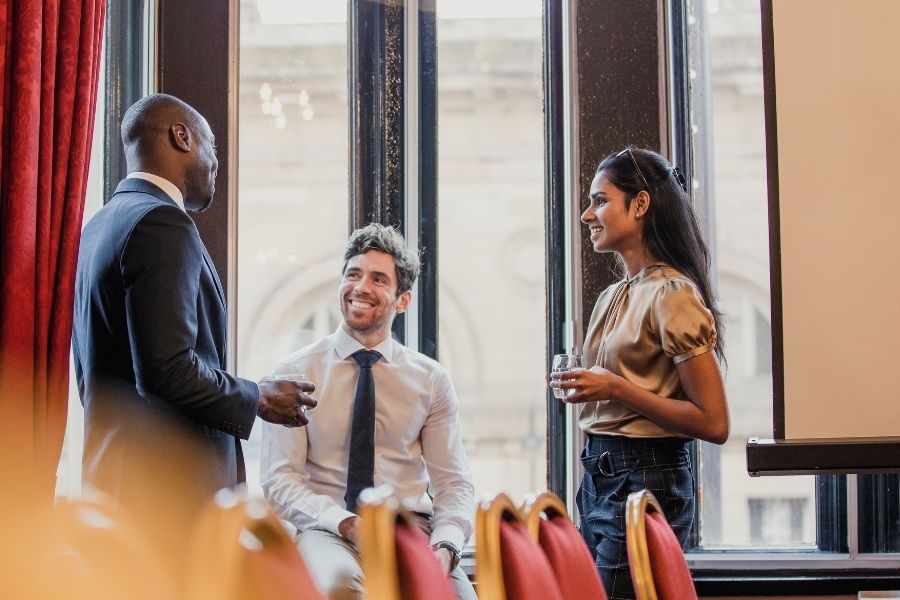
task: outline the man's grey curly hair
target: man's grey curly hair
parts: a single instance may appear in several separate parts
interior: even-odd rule
[[[371,250],[378,250],[394,257],[396,275],[398,283],[397,296],[411,289],[418,275],[420,263],[418,254],[409,249],[402,235],[393,226],[387,226],[377,223],[372,223],[354,231],[351,235],[345,252],[342,273],[346,270],[348,262],[352,257],[363,254]]]

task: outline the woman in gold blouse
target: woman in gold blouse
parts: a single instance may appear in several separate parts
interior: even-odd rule
[[[590,320],[583,350],[588,369],[551,374],[551,387],[567,390],[565,402],[581,404],[580,426],[587,436],[581,460],[586,472],[576,497],[582,520],[581,531],[593,554],[610,599],[634,598],[625,548],[625,502],[629,493],[647,488],[655,494],[682,545],[686,543],[694,516],[695,505],[693,476],[688,449],[694,438],[722,445],[729,434],[728,412],[719,362],[724,359],[718,334],[721,320],[709,282],[709,257],[681,173],[656,152],[629,148],[602,160],[590,187],[589,205],[580,218],[588,227],[595,252],[616,252],[625,277],[599,295]]]

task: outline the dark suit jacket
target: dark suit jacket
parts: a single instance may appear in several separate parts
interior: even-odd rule
[[[220,488],[243,481],[243,458],[239,439],[248,437],[259,405],[257,384],[225,373],[226,315],[223,291],[212,262],[190,217],[156,185],[141,179],[122,180],[110,202],[93,217],[83,230],[77,272],[73,334],[73,345],[77,382],[85,413],[85,441],[82,476],[85,483],[113,495],[136,511],[172,511],[196,507]]]

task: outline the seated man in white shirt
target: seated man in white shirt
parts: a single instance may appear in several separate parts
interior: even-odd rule
[[[338,298],[343,320],[334,333],[287,356],[275,369],[274,375],[304,375],[317,384],[319,403],[305,428],[263,427],[261,479],[265,495],[272,506],[299,530],[298,544],[312,576],[329,599],[363,597],[364,590],[357,548],[361,527],[356,511],[357,494],[367,486],[388,484],[399,498],[412,498],[420,502],[424,529],[429,536],[434,552],[451,577],[460,599],[476,599],[473,589],[458,563],[459,555],[472,531],[473,485],[460,434],[457,397],[447,372],[435,361],[402,345],[390,336],[394,317],[407,309],[419,267],[418,257],[408,249],[404,240],[393,228],[372,224],[353,232],[348,244]]]

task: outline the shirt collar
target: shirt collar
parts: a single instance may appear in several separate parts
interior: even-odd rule
[[[341,360],[345,360],[358,350],[367,349],[358,341],[352,337],[347,332],[343,323],[340,323],[335,331],[333,335],[333,344],[336,352]],[[380,353],[386,362],[391,362],[394,351],[394,341],[390,335],[373,348],[369,348],[369,350],[374,350]]]
[[[181,192],[178,187],[168,180],[157,175],[145,172],[135,171],[128,174],[126,178],[132,178],[146,180],[158,186],[185,212],[184,200]]]
[[[651,277],[655,273],[669,266],[664,263],[652,263],[646,266],[631,278],[627,280],[629,284],[634,284]]]

